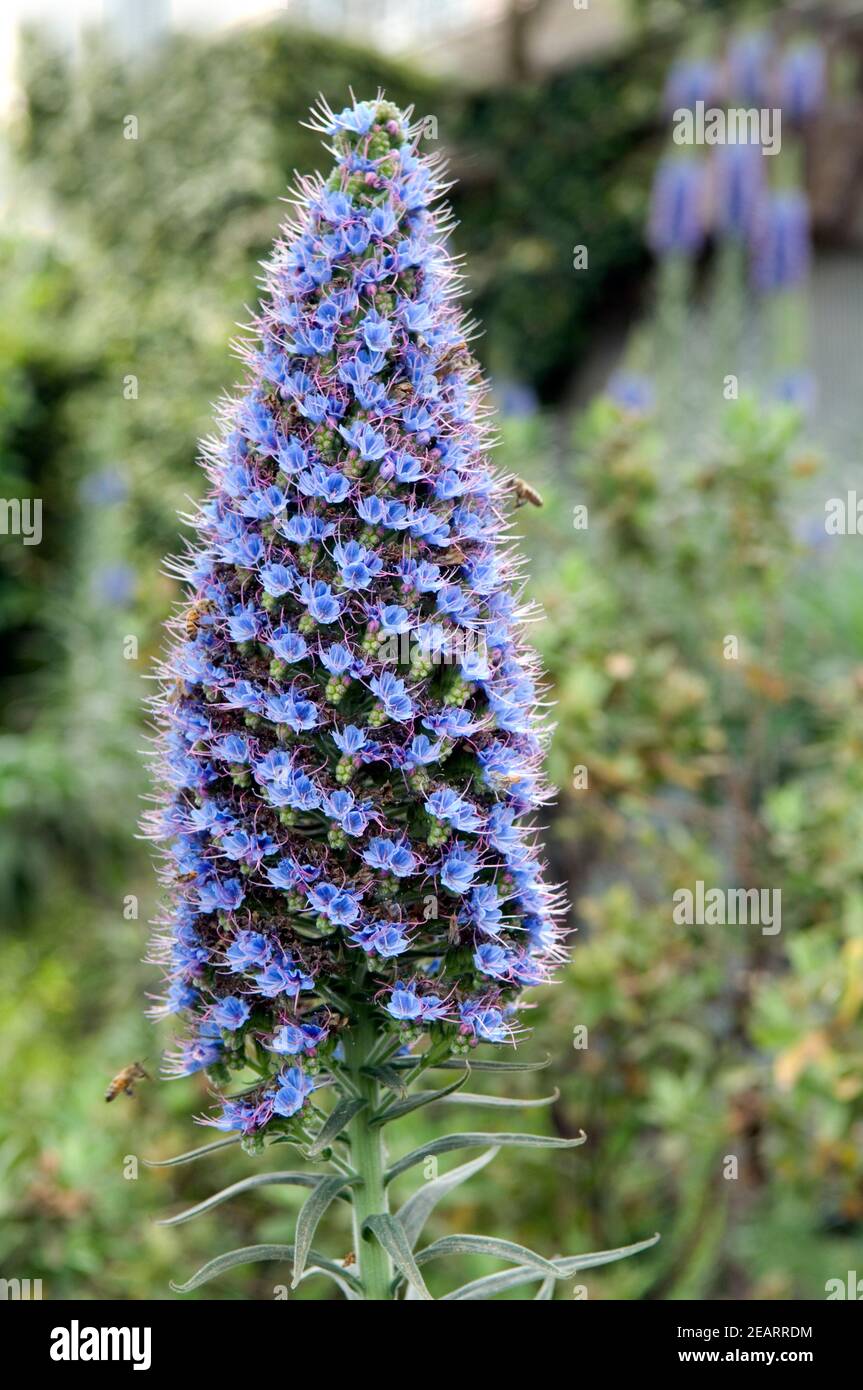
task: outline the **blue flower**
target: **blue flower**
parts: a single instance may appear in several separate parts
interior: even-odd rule
[[[261,583],[267,593],[273,597],[280,597],[291,592],[294,586],[294,577],[286,566],[274,563],[264,566],[260,572]]]
[[[297,485],[305,495],[324,499],[327,503],[336,504],[344,501],[350,490],[350,482],[343,474],[333,469],[326,469],[319,464],[299,476]]]
[[[211,751],[212,756],[222,758],[232,764],[243,764],[249,761],[249,748],[247,739],[237,734],[228,734],[212,746]]]
[[[476,852],[457,846],[443,860],[440,873],[440,882],[454,894],[464,894],[471,887],[479,868],[479,857]]]
[[[271,954],[272,948],[267,938],[260,933],[249,931],[240,931],[235,937],[225,953],[229,968],[235,973],[242,973],[266,965]]]
[[[412,739],[405,759],[406,770],[411,770],[418,765],[423,766],[433,764],[439,760],[443,746],[441,742],[434,743],[424,734],[419,734]]]
[[[773,292],[793,288],[803,283],[808,275],[811,257],[810,220],[808,202],[805,194],[796,188],[773,192],[762,202],[758,219],[752,237],[752,278],[759,290]]]
[[[308,647],[304,638],[287,625],[283,624],[274,630],[266,640],[268,645],[278,658],[290,664],[295,664],[305,658],[308,653]]]
[[[213,876],[199,887],[197,896],[202,912],[232,911],[240,906],[245,896],[243,887],[239,879],[232,878],[222,882]]]
[[[270,697],[264,701],[264,711],[268,719],[279,725],[285,724],[295,732],[314,728],[319,722],[317,709],[313,702],[298,697],[290,691],[288,694]]]
[[[469,1001],[461,1005],[459,1012],[461,1023],[464,1030],[470,1033],[479,1041],[498,1043],[507,1041],[510,1035],[510,1031],[500,1010],[494,1007],[487,1007],[475,1001]]]
[[[398,841],[384,837],[374,837],[362,855],[363,859],[369,866],[391,873],[397,877],[407,877],[416,872],[417,860],[404,841]]]
[[[352,131],[357,134],[367,134],[371,129],[375,119],[375,108],[372,102],[362,102],[346,108],[338,115],[332,118],[329,127],[330,134],[340,130]]]
[[[328,649],[322,649],[320,653],[320,659],[325,668],[333,675],[343,675],[352,668],[354,658],[348,647],[341,643],[332,644]]]
[[[392,325],[373,310],[361,321],[360,330],[367,347],[374,352],[386,352],[392,344],[393,332]]]
[[[381,633],[386,636],[399,634],[408,631],[410,627],[410,618],[406,608],[399,605],[388,605],[378,610],[378,617]]]
[[[350,542],[347,546],[338,545],[334,547],[334,557],[341,570],[341,576],[344,587],[357,591],[370,587],[375,577],[382,570],[382,561],[372,552],[355,542]]]
[[[224,997],[211,1011],[210,1018],[222,1029],[233,1032],[240,1028],[250,1016],[250,1007],[245,1001],[234,995]]]
[[[234,641],[241,642],[254,640],[257,635],[262,616],[251,604],[244,607],[239,606],[234,609],[233,613],[228,619],[228,628]]]
[[[475,809],[456,792],[448,788],[443,788],[427,798],[424,803],[425,810],[436,819],[450,823],[454,828],[467,831],[476,831],[480,829],[482,822]]]
[[[296,1025],[284,1023],[277,1031],[268,1045],[270,1050],[277,1054],[293,1056],[304,1054],[313,1054],[317,1048],[327,1038],[327,1030],[311,1024]]]
[[[307,889],[308,901],[315,910],[334,924],[347,926],[356,921],[360,914],[359,900],[357,895],[346,889],[338,889],[333,883],[322,883]]]
[[[364,731],[353,725],[349,725],[342,731],[334,730],[332,736],[338,748],[347,756],[352,756],[360,753],[367,743],[367,737]]]
[[[826,59],[823,47],[814,40],[791,45],[783,57],[779,75],[780,98],[783,114],[791,121],[802,122],[816,115],[823,104],[826,88]]]
[[[510,973],[511,968],[509,955],[505,949],[498,944],[486,943],[479,946],[473,955],[474,963],[479,972],[499,979],[505,979]]]
[[[314,1089],[314,1082],[297,1067],[291,1067],[282,1072],[279,1077],[279,1087],[273,1099],[273,1110],[278,1114],[285,1117],[291,1117],[302,1109],[308,1096]]]
[[[412,987],[396,987],[393,991],[386,1011],[394,1018],[401,1021],[411,1021],[421,1017],[423,1010],[422,1003]]]
[[[354,944],[360,947],[369,955],[373,954],[385,960],[395,958],[409,948],[410,941],[400,924],[382,921],[366,925],[361,931],[352,934],[351,939]]]
[[[412,717],[413,705],[406,691],[404,683],[387,671],[384,674],[371,680],[370,688],[378,698],[386,716],[398,722],[403,723]]]
[[[263,972],[253,977],[257,992],[268,998],[274,998],[284,994],[296,997],[300,991],[314,990],[314,980],[298,967],[289,953],[282,951],[272,959]]]
[[[337,821],[344,833],[353,837],[361,836],[365,831],[369,822],[368,811],[370,803],[357,804],[351,790],[339,790],[324,799],[324,808],[328,816]]]
[[[351,447],[357,451],[361,458],[367,461],[377,461],[385,456],[387,449],[386,438],[369,424],[359,422],[349,427],[340,426],[340,431]]]

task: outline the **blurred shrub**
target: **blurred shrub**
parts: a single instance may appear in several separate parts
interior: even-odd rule
[[[863,1218],[860,1061],[863,1038],[859,824],[863,603],[831,551],[806,555],[796,541],[800,487],[813,462],[797,439],[799,419],[792,410],[729,402],[712,450],[677,460],[650,419],[599,400],[582,423],[572,473],[544,478],[549,439],[522,436],[539,460],[519,466],[546,492],[547,510],[526,519],[546,621],[537,632],[551,673],[559,723],[552,756],[562,794],[553,829],[560,868],[570,881],[579,933],[564,985],[545,1014],[545,1038],[564,1088],[555,1119],[562,1134],[588,1129],[578,1191],[561,1225],[602,1244],[620,1243],[626,1231],[654,1224],[664,1236],[649,1267],[610,1275],[607,1286],[617,1297],[820,1297],[826,1280],[845,1270]],[[780,889],[783,929],[766,937],[754,926],[679,926],[672,919],[673,893],[700,880],[707,885]],[[573,508],[587,507],[588,529],[572,529]],[[586,769],[590,783],[572,782],[573,767]],[[736,1180],[725,1178],[730,1157],[738,1163]]]

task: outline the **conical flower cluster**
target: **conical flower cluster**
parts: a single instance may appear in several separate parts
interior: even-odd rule
[[[156,942],[167,990],[156,1012],[182,1013],[189,1027],[171,1061],[179,1075],[205,1068],[217,1088],[249,1067],[260,1080],[211,1121],[228,1130],[280,1132],[339,1057],[339,1034],[356,1007],[373,1008],[384,1044],[410,1045],[425,1031],[459,1049],[513,1040],[519,992],[546,980],[561,952],[557,894],[544,883],[533,831],[523,822],[547,796],[540,775],[543,745],[534,657],[522,646],[516,559],[507,536],[508,485],[488,468],[489,433],[480,374],[467,346],[469,328],[456,303],[460,278],[447,248],[439,162],[418,153],[419,132],[397,108],[380,98],[333,114],[323,106],[312,123],[330,138],[335,164],[331,177],[300,180],[294,212],[268,264],[254,339],[239,348],[249,371],[241,393],[221,406],[218,433],[203,448],[211,492],[191,517],[196,539],[174,569],[189,586],[189,600],[173,621],[156,710],[158,803],[145,828],[162,849],[166,902]]]

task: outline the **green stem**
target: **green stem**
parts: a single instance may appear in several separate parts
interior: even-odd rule
[[[373,1020],[363,1015],[345,1039],[346,1060],[353,1084],[367,1105],[351,1122],[348,1128],[352,1164],[362,1181],[353,1192],[354,1247],[359,1266],[359,1273],[366,1300],[389,1300],[393,1273],[389,1256],[373,1236],[363,1233],[363,1224],[369,1216],[388,1212],[388,1198],[384,1178],[384,1156],[382,1127],[371,1127],[370,1120],[378,1103],[378,1087],[374,1079],[361,1075],[361,1069],[366,1063],[377,1040]]]

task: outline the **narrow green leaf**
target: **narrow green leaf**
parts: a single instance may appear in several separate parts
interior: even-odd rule
[[[554,1260],[555,1265],[562,1268],[564,1276],[576,1273],[583,1269],[601,1266],[641,1252],[654,1246],[661,1238],[658,1232],[651,1237],[631,1245],[598,1252],[593,1252]]]
[[[166,1160],[156,1160],[142,1159],[146,1167],[153,1168],[166,1168],[191,1162],[199,1158],[226,1147],[240,1143],[240,1135],[220,1139]]]
[[[538,1280],[538,1270],[530,1266],[521,1266],[475,1280],[450,1293],[443,1295],[441,1301],[485,1300],[497,1293]],[[657,1234],[647,1240],[625,1247],[578,1256],[554,1259],[550,1263],[555,1266],[557,1279],[566,1278],[581,1270],[613,1262],[639,1253],[655,1245],[660,1238]]]
[[[408,1153],[387,1170],[384,1178],[387,1183],[427,1157],[463,1148],[482,1146],[567,1149],[579,1146],[585,1142],[587,1136],[582,1131],[578,1138],[568,1139],[529,1134],[520,1134],[472,1132],[448,1135],[432,1141]]]
[[[513,1097],[505,1097],[489,1096],[477,1093],[467,1093],[453,1094],[448,1103],[455,1104],[474,1105],[494,1108],[523,1109],[539,1108],[546,1105],[552,1104],[558,1100],[560,1095],[560,1089],[556,1088],[550,1096],[534,1099],[525,1099]]]
[[[391,1104],[379,1112],[371,1119],[370,1124],[376,1126],[384,1125],[402,1117],[416,1109],[439,1100],[449,1095],[465,1084],[468,1075],[464,1074],[447,1086],[436,1091],[429,1091],[417,1092],[412,1095]]]
[[[543,1282],[533,1301],[553,1301],[556,1280],[555,1276],[548,1276]]]
[[[494,1294],[540,1280],[542,1276],[536,1269],[528,1266],[521,1266],[513,1269],[503,1271],[474,1280],[449,1293],[442,1295],[441,1301],[479,1301],[492,1298]]]
[[[485,1167],[498,1153],[498,1148],[491,1148],[478,1157],[425,1184],[409,1197],[399,1210],[398,1215],[411,1247],[414,1247],[432,1210],[445,1195]]]
[[[523,1246],[503,1239],[466,1234],[456,1234],[443,1237],[416,1254],[416,1264],[420,1266],[432,1260],[454,1254],[482,1254],[509,1261],[514,1264],[528,1266],[548,1276],[560,1277],[554,1263]]]
[[[363,1229],[371,1232],[391,1257],[396,1267],[422,1300],[431,1302],[432,1296],[426,1286],[414,1259],[413,1253],[404,1230],[397,1216],[385,1213],[369,1216],[364,1223]]]
[[[450,1057],[433,1064],[431,1069],[440,1069],[507,1072],[529,1072],[542,1070],[548,1067],[552,1056],[548,1053],[542,1061],[507,1062],[492,1060]],[[414,1067],[423,1060],[422,1053],[412,1057],[397,1057],[390,1060],[389,1067],[402,1070]]]
[[[315,1157],[339,1135],[347,1125],[367,1104],[367,1100],[345,1097],[337,1102],[327,1118],[318,1134],[306,1151],[309,1157]]]
[[[337,1274],[332,1270],[317,1266],[307,1266],[298,1282],[302,1282],[309,1278],[319,1275],[325,1275],[333,1280],[341,1290],[347,1301],[361,1301],[362,1295],[344,1280],[341,1274]]]
[[[174,1226],[182,1224],[218,1206],[236,1196],[259,1187],[281,1184],[315,1188],[325,1175],[309,1173],[275,1172],[254,1175],[228,1186],[207,1199],[173,1217],[158,1220],[155,1224],[162,1226]]]
[[[384,1085],[402,1098],[406,1097],[408,1092],[405,1082],[391,1063],[378,1066],[361,1068],[362,1074]]]
[[[295,1245],[257,1245],[240,1248],[216,1257],[200,1268],[185,1284],[177,1285],[172,1282],[170,1286],[175,1292],[183,1293],[191,1291],[235,1266],[266,1261],[293,1261],[295,1254]],[[347,1273],[343,1267],[312,1251],[314,1262],[323,1270],[344,1280],[352,1287],[359,1290],[360,1286],[355,1277]]]
[[[317,1226],[322,1216],[332,1202],[345,1188],[357,1183],[359,1179],[337,1175],[323,1177],[317,1184],[304,1203],[298,1215],[295,1233],[295,1251],[292,1287],[296,1287],[302,1277],[306,1261]]]

